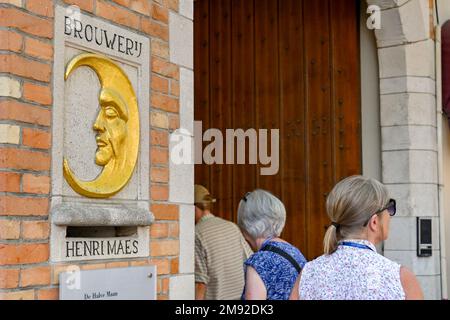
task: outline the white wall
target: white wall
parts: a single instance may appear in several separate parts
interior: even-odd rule
[[[362,172],[364,176],[370,177],[381,181],[382,177],[381,166],[381,142],[380,109],[379,70],[376,40],[373,30],[369,30],[366,25],[368,15],[366,14],[367,6],[364,2],[361,2],[360,15],[360,52],[361,84],[361,112],[362,134]],[[378,253],[383,253],[383,244],[377,246]]]
[[[374,178],[381,181],[381,139],[380,116],[380,97],[378,69],[379,71],[377,49],[375,36],[373,31],[368,29],[366,25],[367,16],[366,12],[367,6],[362,1],[361,6],[360,41],[361,71],[361,89],[362,133],[362,147],[363,175]]]
[[[444,114],[441,123],[442,126],[440,132],[441,133],[442,153],[441,160],[442,158],[442,192],[441,197],[443,197],[442,202],[443,206],[442,211],[444,226],[440,229],[443,233],[441,240],[443,241],[442,248],[446,251],[442,252],[443,263],[443,267],[446,267],[445,273],[447,277],[446,281],[447,289],[450,288],[450,126]],[[436,5],[439,25],[442,26],[446,21],[450,20],[450,1],[446,0],[436,0]],[[440,91],[442,86],[438,85]],[[438,106],[439,109],[442,106]]]

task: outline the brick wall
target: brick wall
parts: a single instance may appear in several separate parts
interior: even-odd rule
[[[151,95],[150,100],[151,138],[151,209],[157,219],[150,229],[150,257],[144,259],[85,262],[78,264],[82,270],[155,264],[158,268],[158,299],[167,299],[169,295],[169,277],[179,273],[179,205],[169,203],[169,132],[179,127],[180,67],[170,62],[169,33],[169,11],[178,12],[179,0],[76,0],[68,1],[32,0],[0,0],[0,299],[58,299],[58,275],[70,264],[53,264],[49,262],[49,209],[52,109],[52,89],[54,8],[55,4],[77,5],[85,13],[101,17],[143,35],[151,38]]]

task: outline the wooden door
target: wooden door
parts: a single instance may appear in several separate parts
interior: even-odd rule
[[[203,131],[212,128],[224,129],[280,129],[280,168],[276,175],[260,176],[260,165],[215,164],[211,165],[195,165],[195,182],[206,186],[218,200],[213,213],[235,222],[238,203],[245,193],[256,188],[263,188],[278,196],[286,206],[287,222],[282,237],[295,245],[310,259],[322,254],[324,232],[330,223],[325,210],[326,196],[336,182],[344,177],[361,172],[360,96],[359,51],[359,9],[357,0],[196,0],[194,11],[195,120],[203,121]]]

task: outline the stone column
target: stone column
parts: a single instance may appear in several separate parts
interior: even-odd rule
[[[375,31],[377,40],[380,74],[380,104],[382,135],[382,174],[383,180],[398,203],[397,215],[392,219],[389,239],[384,243],[384,256],[398,262],[412,270],[418,277],[427,299],[441,299],[441,283],[439,231],[438,186],[438,166],[436,112],[435,47],[431,19],[432,9],[428,0],[368,0],[368,5],[375,4],[381,7],[381,29]],[[416,251],[417,236],[416,231],[416,217],[432,217],[433,252],[431,257],[418,257]]]
[[[171,159],[175,144],[171,138],[169,150],[170,157],[169,198],[170,202],[178,204],[180,209],[179,214],[180,242],[179,275],[170,278],[169,288],[169,296],[170,300],[187,299],[194,299],[194,205],[194,163],[184,164],[178,164]],[[176,133],[179,138],[189,140],[191,145],[193,140],[194,96],[194,83],[193,60],[194,49],[193,36],[193,0],[184,0],[179,2],[179,13],[170,12],[169,18],[170,42],[170,62],[180,66],[180,96],[179,129]]]

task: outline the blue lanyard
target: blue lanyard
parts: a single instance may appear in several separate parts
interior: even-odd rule
[[[372,251],[374,250],[370,247],[366,245],[361,244],[352,242],[341,242],[340,244],[344,246],[354,247],[357,248],[364,249],[368,249]]]

